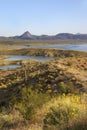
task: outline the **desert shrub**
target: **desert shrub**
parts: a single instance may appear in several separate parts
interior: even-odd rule
[[[75,89],[76,89],[73,83],[74,82],[69,81],[68,83],[62,81],[57,84],[57,89],[59,93],[63,94],[63,93],[67,94],[71,93],[75,93]]]
[[[68,126],[70,127],[67,129],[72,130],[87,130],[87,117],[86,117],[82,118],[82,119],[77,121],[72,124],[72,126]]]
[[[73,63],[73,61],[68,61],[67,64],[69,66],[71,66]]]
[[[63,95],[65,96],[60,96],[60,98],[59,98],[55,100],[54,99],[54,104],[52,105],[50,105],[50,109],[45,116],[43,122],[44,126],[43,124],[43,130],[87,130],[87,109],[86,111],[87,103],[85,99],[87,98],[86,96],[86,98],[78,96],[70,95],[71,96],[67,95]]]
[[[67,89],[66,91],[66,86],[64,82],[60,82],[58,85],[58,92],[61,93],[66,93]]]
[[[74,107],[73,108],[71,107],[66,107],[66,108],[60,105],[58,108],[54,107],[51,108],[51,112],[47,114],[44,120],[44,125],[45,123],[44,128],[44,130],[47,130],[45,129],[49,130],[49,127],[51,129],[55,128],[61,130],[65,128],[68,128],[68,126],[70,123],[71,118],[74,118],[74,120],[77,116],[79,112],[78,108]]]
[[[22,96],[20,101],[16,102],[15,106],[14,104],[15,109],[17,109],[22,115],[25,120],[32,120],[34,117],[36,109],[41,107],[43,104],[49,100],[49,95],[48,94],[38,93],[38,91],[33,91],[32,89],[28,88],[23,88],[22,91]]]
[[[6,130],[12,128],[10,127],[14,127],[19,124],[20,121],[21,123],[22,119],[22,118],[19,112],[18,111],[14,111],[10,110],[12,111],[5,109],[7,108],[3,108],[2,112],[0,114],[0,130]]]

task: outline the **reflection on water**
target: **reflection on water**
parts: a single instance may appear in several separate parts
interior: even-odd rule
[[[79,45],[73,44],[69,44],[65,45],[60,45],[62,46],[58,45],[51,45],[45,46],[47,45],[43,46],[26,46],[26,48],[47,48],[58,49],[59,47],[59,49],[72,50],[76,50],[83,51],[87,51],[87,44],[77,44]],[[25,47],[24,46],[24,48],[25,48]]]
[[[65,46],[60,46],[60,48],[68,50],[74,50],[83,51],[87,51],[87,44],[82,44],[84,45],[79,44],[81,45],[65,45],[67,46],[63,45]]]
[[[22,56],[18,55],[11,55],[10,57],[5,59],[6,60],[11,60],[9,61],[16,60],[23,60],[32,59],[37,60],[41,62],[49,61],[54,58],[49,57],[37,56],[24,56],[20,55]]]
[[[22,48],[48,48],[59,49],[57,48],[68,50],[73,50],[86,51],[87,53],[87,44],[77,44],[79,45],[73,44],[72,45],[70,44],[66,45],[60,45],[62,46],[56,45],[42,46],[22,46]],[[24,56],[16,55],[12,55],[5,59],[6,60],[11,60],[9,61],[16,60],[22,60],[33,59],[37,60],[41,62],[44,62],[52,60],[54,58],[49,57],[37,56]],[[1,66],[0,69],[6,70],[9,69],[14,69],[20,67],[20,65],[7,65],[9,66],[5,65],[7,66]]]
[[[17,60],[21,60],[32,59],[36,60],[40,62],[44,62],[52,60],[54,58],[49,57],[37,56],[26,56],[14,55],[10,55],[12,56],[8,56],[10,57],[5,59],[6,60],[10,60],[8,61]],[[20,65],[6,65],[4,66],[0,66],[1,71],[2,70],[15,69],[21,67]]]
[[[6,60],[11,60],[9,61],[18,60],[24,60],[29,59],[29,56],[25,56],[15,55],[11,55],[11,56],[5,59]]]
[[[20,65],[7,65],[3,66],[0,66],[1,71],[2,70],[6,70],[13,69],[21,67]]]

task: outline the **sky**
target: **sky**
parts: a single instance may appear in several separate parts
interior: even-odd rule
[[[20,35],[26,31],[28,31],[32,34],[39,35],[45,34],[50,35],[54,35],[60,33],[87,33],[87,0],[0,0],[0,36],[9,36]]]

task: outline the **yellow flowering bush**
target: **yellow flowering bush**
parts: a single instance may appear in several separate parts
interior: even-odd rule
[[[86,118],[87,112],[86,107],[87,109],[87,103],[86,98],[87,100],[86,96],[87,97],[86,95],[84,99],[84,94],[82,98],[82,96],[74,95],[67,95],[63,94],[63,95],[57,98],[56,97],[56,102],[54,102],[54,104],[50,106],[50,110],[49,111],[46,115],[43,121],[44,123],[43,130],[70,130],[68,129],[73,130],[79,130],[76,124],[79,124],[77,123],[82,121],[82,119]],[[83,129],[83,126],[82,129],[79,129],[81,130],[87,130],[87,126],[85,129]],[[73,127],[75,124],[76,128],[73,128]]]

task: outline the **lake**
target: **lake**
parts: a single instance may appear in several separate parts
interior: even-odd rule
[[[39,56],[30,56],[24,55],[26,56],[20,55],[12,55],[10,56],[4,60],[11,60],[9,61],[18,60],[23,60],[32,59],[36,60],[40,62],[44,62],[52,60],[54,58],[49,57]]]
[[[13,69],[21,67],[20,65],[7,65],[3,66],[0,66],[1,71],[2,70],[6,70]]]
[[[58,45],[51,45],[45,46],[47,45],[43,46],[22,46],[22,48],[45,48],[60,49],[71,50],[86,51],[87,53],[87,44],[70,44],[66,45],[60,45],[62,46]],[[15,60],[21,60],[34,59],[40,62],[44,62],[52,60],[54,58],[49,57],[37,56],[24,56],[16,55],[12,55],[5,59],[6,60],[12,60],[10,61]],[[9,69],[14,69],[20,67],[19,65],[9,65],[5,66],[1,66],[0,69],[6,70]]]
[[[46,46],[48,45],[42,46],[26,46],[23,48],[46,48],[59,49],[72,50],[85,51],[87,52],[87,44],[67,44],[65,45],[50,45]]]
[[[54,58],[49,57],[37,56],[26,56],[16,55],[12,55],[5,59],[6,60],[13,61],[14,60],[23,60],[32,59],[36,60],[40,62],[44,62],[52,60]],[[15,69],[21,67],[20,65],[6,65],[4,66],[0,66],[0,69],[4,70]]]

